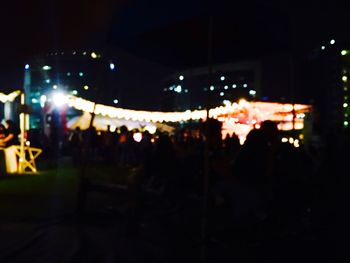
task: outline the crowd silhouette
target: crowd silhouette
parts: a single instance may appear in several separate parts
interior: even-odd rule
[[[215,120],[211,120],[196,129],[182,128],[171,135],[161,131],[151,135],[148,131],[130,130],[124,125],[111,132],[110,126],[104,131],[98,131],[93,127],[82,131],[78,126],[66,136],[61,148],[61,155],[70,156],[74,166],[79,169],[92,164],[129,168],[131,172],[124,192],[127,196],[123,214],[126,219],[126,232],[130,235],[141,235],[142,229],[147,223],[157,221],[157,227],[166,225],[167,234],[175,243],[171,245],[180,248],[178,257],[174,257],[174,262],[186,253],[186,242],[200,237],[200,224],[202,216],[208,216],[206,247],[221,244],[236,246],[241,243],[264,247],[266,243],[288,237],[303,242],[307,239],[324,231],[325,226],[339,230],[339,222],[331,215],[343,202],[336,190],[336,183],[345,180],[340,174],[346,163],[345,158],[349,143],[346,139],[336,143],[328,137],[321,142],[305,144],[301,141],[298,147],[288,141],[282,142],[283,135],[275,122],[268,120],[261,123],[261,127],[250,131],[243,145],[235,134],[221,138],[221,124]],[[83,181],[80,190],[86,198],[81,198],[80,208],[84,208],[91,181]],[[202,201],[204,197],[208,202],[203,212]],[[206,175],[208,184],[207,192],[203,187]],[[48,154],[47,158],[57,158],[58,154]],[[142,134],[141,140],[135,140],[135,134]],[[84,173],[90,172],[85,169]]]

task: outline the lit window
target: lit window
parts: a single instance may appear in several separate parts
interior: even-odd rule
[[[179,85],[175,87],[174,91],[178,93],[181,93],[182,92],[182,88],[181,85]]]

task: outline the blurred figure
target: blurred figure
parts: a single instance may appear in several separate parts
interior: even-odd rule
[[[4,126],[6,130],[5,131],[5,137],[1,138],[0,141],[0,145],[4,147],[8,147],[12,145],[17,145],[19,144],[19,140],[18,137],[20,133],[19,129],[18,128],[15,123],[11,120],[6,120]]]
[[[6,129],[4,125],[2,124],[0,124],[0,140],[5,138],[6,136]]]
[[[72,157],[73,165],[77,166],[77,165],[81,164],[82,151],[83,141],[83,137],[82,132],[79,126],[72,131],[68,139],[69,141],[69,145],[71,152]]]

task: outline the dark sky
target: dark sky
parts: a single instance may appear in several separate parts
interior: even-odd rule
[[[213,60],[218,61],[233,60],[247,57],[252,58],[265,54],[288,50],[307,50],[321,45],[333,37],[338,41],[349,39],[348,27],[349,4],[341,1],[308,1],[266,0],[225,1],[221,0],[212,1],[188,0],[167,1],[154,0],[32,0],[12,0],[1,3],[0,10],[1,43],[2,57],[0,64],[0,89],[15,89],[22,81],[22,68],[26,58],[34,54],[47,52],[53,50],[77,49],[102,44],[116,45],[136,54],[178,68],[184,68],[194,65],[206,63],[208,42],[208,18],[210,14],[213,18]]]

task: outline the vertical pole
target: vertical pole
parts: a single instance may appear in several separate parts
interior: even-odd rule
[[[24,110],[25,100],[25,94],[23,91],[20,98],[21,102],[22,113],[21,111],[20,116],[20,154],[18,172],[19,174],[23,174],[25,169],[24,168],[25,155],[24,142],[24,137],[26,124],[25,123],[26,118]]]

